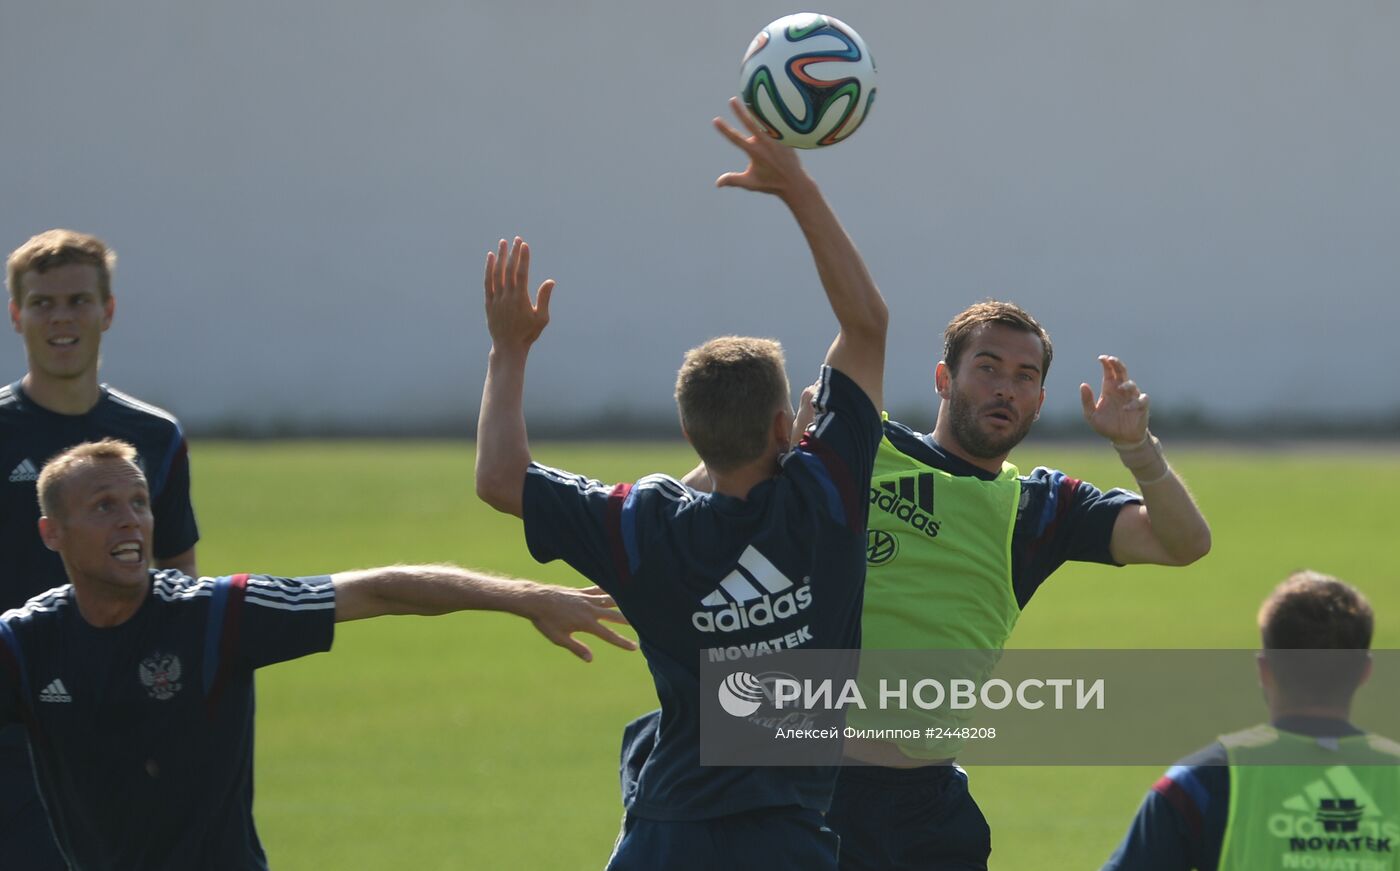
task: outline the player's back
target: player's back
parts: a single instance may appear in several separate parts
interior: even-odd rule
[[[537,465],[528,472],[524,496],[527,543],[539,561],[562,558],[610,592],[636,631],[654,679],[661,708],[656,720],[634,723],[625,739],[624,772],[633,771],[636,779],[623,785],[629,811],[650,819],[702,819],[762,807],[793,805],[823,809],[829,800],[835,771],[825,768],[700,767],[699,760],[699,677],[701,657],[714,655],[738,661],[792,648],[858,648],[865,558],[866,488],[880,431],[878,417],[865,394],[841,373],[825,368],[822,381],[832,386],[812,430],[781,462],[779,474],[756,485],[744,498],[698,492],[663,474],[612,486]]]

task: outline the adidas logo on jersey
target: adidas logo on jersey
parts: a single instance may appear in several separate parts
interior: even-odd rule
[[[13,483],[38,481],[39,471],[31,459],[26,458],[17,465],[12,471],[9,477],[9,481]]]
[[[55,679],[46,686],[39,694],[39,701],[43,702],[58,703],[70,703],[73,701],[72,697],[68,692],[61,679]]]
[[[697,611],[692,616],[692,624],[700,632],[732,632],[769,625],[797,614],[811,605],[813,592],[805,582],[800,587],[784,575],[751,544],[741,556],[737,567],[722,580],[718,588],[703,599],[700,604],[711,610]]]
[[[870,503],[872,507],[891,515],[931,538],[937,537],[941,524],[933,518],[934,502],[934,475],[927,472],[880,482],[870,488]]]

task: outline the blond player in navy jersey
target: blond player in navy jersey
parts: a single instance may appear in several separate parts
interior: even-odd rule
[[[106,439],[72,448],[45,465],[38,484],[43,542],[60,554],[70,582],[0,615],[0,724],[21,723],[28,730],[46,810],[68,866],[78,871],[259,871],[268,866],[252,820],[254,671],[261,667],[331,648],[334,623],[391,614],[434,615],[469,609],[502,611],[528,618],[544,636],[587,660],[591,653],[571,633],[587,631],[628,650],[634,646],[599,621],[623,622],[601,590],[547,586],[445,566],[394,566],[303,578],[243,575],[203,579],[149,568],[153,527],[150,492],[131,445]],[[17,867],[9,856],[0,856],[4,868]]]

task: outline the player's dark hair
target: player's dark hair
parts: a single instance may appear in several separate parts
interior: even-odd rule
[[[677,377],[675,395],[682,425],[694,449],[710,470],[725,472],[758,459],[770,446],[770,435],[775,412],[791,409],[791,397],[781,345],[774,340],[731,336],[713,339],[687,353]]]
[[[1364,677],[1375,620],[1371,605],[1360,591],[1336,578],[1309,570],[1300,570],[1278,585],[1260,608],[1258,619],[1264,650],[1281,691],[1292,700],[1331,704],[1346,704]]]
[[[22,278],[29,272],[41,273],[66,265],[91,265],[97,270],[100,296],[104,302],[110,298],[111,275],[116,266],[116,254],[97,236],[64,229],[52,229],[31,237],[8,257],[6,283],[13,303],[18,305],[23,303]]]
[[[989,299],[975,304],[956,315],[945,328],[943,360],[955,377],[961,356],[972,336],[980,327],[990,324],[998,324],[1035,335],[1040,341],[1043,348],[1041,374],[1041,383],[1047,377],[1053,355],[1053,347],[1048,332],[1026,311],[1014,303]]]
[[[98,461],[124,461],[138,468],[138,454],[134,446],[127,442],[113,438],[106,438],[98,441],[81,443],[58,454],[47,461],[43,466],[37,481],[37,493],[41,515],[47,517],[62,517],[63,491],[68,479],[76,472]]]

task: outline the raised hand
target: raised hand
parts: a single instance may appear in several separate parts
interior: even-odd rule
[[[592,652],[588,646],[572,637],[574,632],[587,632],[625,650],[636,650],[636,643],[603,625],[603,621],[627,625],[627,620],[617,611],[613,599],[597,586],[582,589],[550,586],[542,588],[543,595],[530,616],[536,629],[552,642],[569,650],[586,662],[592,661]]]
[[[528,348],[540,335],[549,321],[549,301],[556,282],[551,279],[542,282],[538,289],[535,303],[531,300],[529,288],[530,248],[520,237],[516,236],[508,248],[507,240],[500,240],[497,251],[487,253],[485,271],[485,308],[488,326],[493,342],[498,348]]]
[[[1085,382],[1079,386],[1083,415],[1094,431],[1118,445],[1137,445],[1146,439],[1148,430],[1149,408],[1149,395],[1141,392],[1135,382],[1129,379],[1126,367],[1118,357],[1102,355],[1098,357],[1103,369],[1103,378],[1099,397],[1095,399],[1092,388]]]
[[[803,390],[799,401],[790,439],[791,445],[797,445],[815,418],[815,407],[814,403],[819,384],[814,383]]]
[[[771,193],[785,198],[803,187],[810,187],[813,183],[801,165],[796,149],[782,144],[769,135],[738,98],[731,98],[729,104],[735,115],[750,135],[745,136],[717,116],[713,121],[715,128],[749,157],[749,164],[743,172],[726,172],[717,179],[716,187],[732,186],[758,192]]]

